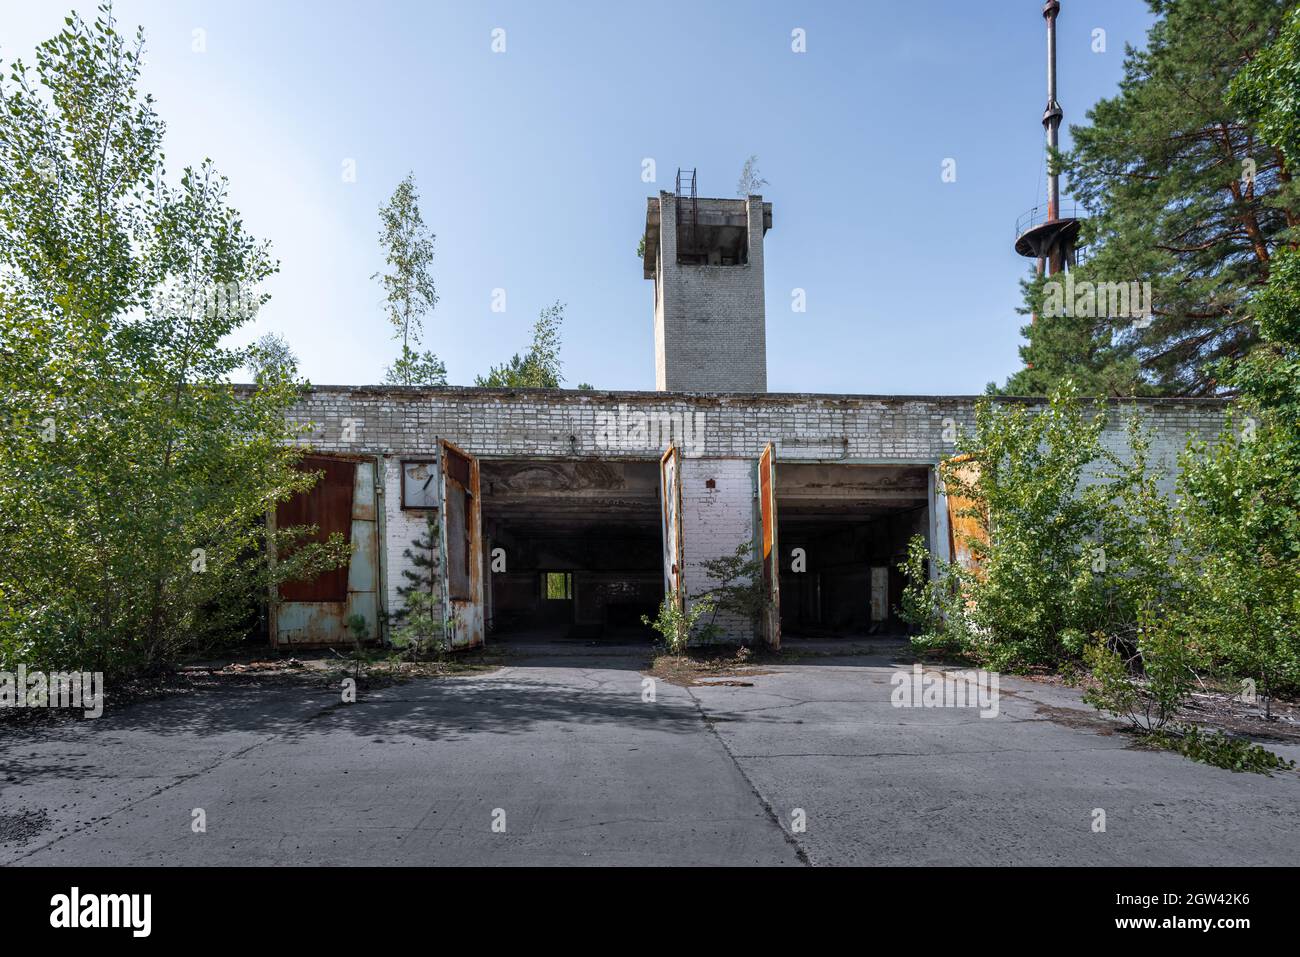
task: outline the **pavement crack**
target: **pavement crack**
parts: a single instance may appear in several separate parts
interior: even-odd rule
[[[687,687],[686,692],[695,706],[708,732],[714,736],[733,765],[760,804],[772,823],[794,850],[799,861],[806,866],[813,866],[813,862],[805,849],[790,832],[783,827],[775,809],[759,790],[750,776],[741,765],[730,747],[716,728],[716,722],[710,719],[702,704],[691,688]]]

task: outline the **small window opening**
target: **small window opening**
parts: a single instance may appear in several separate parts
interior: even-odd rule
[[[543,594],[547,600],[572,600],[572,572],[544,572],[542,576]]]

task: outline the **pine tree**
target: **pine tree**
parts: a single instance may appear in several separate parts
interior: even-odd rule
[[[439,539],[439,524],[431,514],[427,519],[425,531],[404,550],[404,556],[413,567],[403,569],[402,575],[408,584],[396,588],[404,606],[390,618],[395,626],[392,636],[412,654],[418,656],[429,651],[440,653],[446,649],[437,544]]]
[[[560,330],[564,317],[565,304],[558,301],[542,310],[534,326],[533,339],[528,353],[524,357],[516,354],[506,363],[491,368],[486,376],[476,376],[476,385],[482,387],[537,388],[559,388],[563,380],[560,353],[561,343]]]
[[[1151,282],[1153,313],[1149,321],[1123,316],[1088,319],[1047,318],[1042,315],[1043,280],[1026,281],[1026,312],[1037,312],[1039,320],[1023,329],[1029,342],[1020,351],[1028,367],[1010,378],[1006,392],[1039,395],[1068,377],[1091,393],[1205,395],[1225,389],[1217,363],[1247,354],[1259,337],[1248,315],[1249,298],[1268,279],[1273,252],[1300,228],[1300,188],[1277,145],[1264,139],[1257,119],[1229,97],[1229,83],[1241,68],[1277,37],[1290,3],[1285,0],[1148,0],[1157,17],[1144,50],[1128,50],[1120,93],[1093,106],[1086,125],[1070,128],[1076,146],[1070,153],[1050,159],[1063,170],[1075,197],[1093,213],[1082,229],[1089,257],[1076,271],[1076,281]]]
[[[447,384],[447,374],[445,365],[433,352],[425,350],[422,354],[404,346],[402,356],[393,365],[386,368],[384,380],[385,384],[400,385],[438,386]]]

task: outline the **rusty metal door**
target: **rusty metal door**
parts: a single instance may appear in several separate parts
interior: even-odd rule
[[[781,641],[779,552],[776,495],[775,449],[772,443],[768,443],[761,454],[757,468],[757,486],[759,518],[759,542],[762,565],[764,605],[760,623],[763,641],[772,649],[779,649]]]
[[[950,559],[966,571],[980,572],[978,557],[972,546],[976,542],[987,546],[988,538],[985,527],[977,516],[972,514],[978,507],[978,502],[960,493],[958,483],[971,488],[978,483],[980,474],[979,463],[967,455],[960,455],[944,461],[940,469],[947,503]]]
[[[680,474],[681,454],[676,445],[670,444],[660,461],[661,495],[661,522],[663,537],[664,596],[681,608],[684,602],[683,571],[682,503]]]
[[[365,624],[364,638],[369,641],[380,637],[378,504],[374,460],[363,456],[307,455],[297,465],[298,469],[322,473],[321,479],[309,490],[278,504],[271,523],[274,529],[314,525],[317,531],[305,540],[322,542],[335,533],[352,546],[352,555],[347,564],[308,581],[284,581],[272,593],[269,610],[269,631],[276,646],[321,646],[353,643],[355,636],[350,623],[359,617]]]
[[[351,540],[352,513],[356,465],[353,461],[317,456],[305,456],[295,465],[298,470],[322,473],[320,479],[307,491],[277,504],[275,522],[276,527],[315,526],[316,531],[306,537],[305,541],[324,542],[333,534],[340,534],[347,543]],[[321,573],[314,580],[282,582],[279,587],[279,597],[282,602],[344,602],[348,593],[348,568],[344,566]]]
[[[446,636],[451,649],[477,647],[484,644],[484,613],[479,461],[448,441],[443,439],[440,443],[441,500],[443,521],[441,527],[443,593],[445,597]]]

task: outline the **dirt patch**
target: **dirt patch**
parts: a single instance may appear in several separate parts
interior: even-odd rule
[[[679,655],[658,655],[642,674],[682,687],[716,686],[749,687],[754,683],[742,679],[776,672],[759,662],[759,655],[744,647],[722,654],[700,650]]]
[[[866,657],[886,655],[898,660],[905,657],[909,662],[916,659],[908,646],[889,647],[881,647],[851,643],[832,649],[807,649],[796,646],[792,647],[786,646],[768,656],[775,661],[791,661],[803,659],[858,657]]]
[[[696,685],[732,687],[753,687],[753,682],[728,679],[701,678],[696,680]]]
[[[1188,724],[1208,730],[1220,730],[1229,735],[1292,745],[1300,744],[1300,703],[1292,699],[1275,697],[1272,702],[1272,719],[1265,717],[1262,701],[1252,704],[1241,700],[1239,689],[1221,682],[1207,681],[1198,692],[1192,694],[1173,720],[1172,724]],[[1053,686],[1066,686],[1087,692],[1095,683],[1091,675],[1082,673],[1073,676],[1054,674],[1028,674],[1018,676],[1037,683]]]
[[[1275,698],[1272,703],[1272,719],[1265,717],[1262,703],[1249,704],[1241,700],[1238,693],[1195,693],[1178,715],[1179,720],[1206,728],[1221,730],[1228,734],[1294,745],[1300,744],[1300,706],[1294,701]]]
[[[484,652],[466,652],[439,659],[412,661],[392,657],[374,658],[360,662],[338,655],[300,659],[235,661],[218,666],[214,664],[192,665],[180,669],[175,676],[186,690],[220,687],[250,687],[288,685],[337,688],[342,679],[353,678],[361,690],[378,689],[418,678],[439,678],[483,674],[500,668],[501,655]]]
[[[1118,730],[1114,722],[1095,710],[1086,710],[1039,704],[1035,710],[1038,715],[1054,723],[1077,730],[1084,730],[1107,736],[1113,735]],[[1008,691],[1001,691],[1001,695],[1008,695]]]

